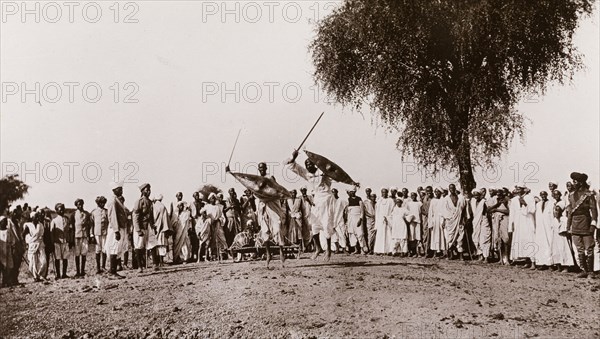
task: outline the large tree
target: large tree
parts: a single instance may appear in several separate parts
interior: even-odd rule
[[[0,214],[2,214],[8,206],[11,203],[17,200],[22,199],[24,195],[28,193],[29,186],[20,180],[18,179],[18,175],[10,175],[0,178]]]
[[[582,66],[581,57],[573,43],[573,35],[582,16],[589,15],[593,10],[593,0],[347,0],[318,24],[316,37],[310,47],[315,68],[315,79],[333,99],[342,104],[358,108],[367,103],[388,129],[400,131],[397,146],[405,160],[409,155],[422,167],[434,172],[444,169],[458,169],[463,190],[475,188],[473,167],[490,167],[503,155],[516,135],[523,139],[525,129],[524,118],[515,106],[527,95],[543,94],[551,82],[563,83],[573,78],[574,72]]]

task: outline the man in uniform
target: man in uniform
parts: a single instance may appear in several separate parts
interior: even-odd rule
[[[598,226],[598,213],[596,201],[587,183],[588,176],[583,173],[573,172],[570,176],[572,180],[573,190],[569,196],[569,203],[568,208],[569,212],[567,222],[567,231],[572,237],[572,241],[577,250],[578,261],[582,271],[577,277],[584,278],[590,274],[594,276],[593,272],[594,264],[594,249],[595,245],[594,234],[595,230]]]
[[[154,224],[153,205],[149,197],[151,193],[151,187],[149,183],[145,183],[139,186],[141,192],[141,196],[135,203],[132,212],[132,218],[134,230],[133,234],[134,250],[137,254],[139,273],[143,273],[143,269],[145,265],[145,254],[148,237],[148,232],[151,231],[158,232]]]

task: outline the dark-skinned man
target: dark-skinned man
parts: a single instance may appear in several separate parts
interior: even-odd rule
[[[286,160],[289,169],[307,181],[312,187],[314,194],[314,205],[311,209],[311,214],[310,219],[312,224],[313,242],[317,249],[318,238],[320,234],[326,239],[326,244],[322,244],[325,251],[325,261],[329,260],[331,256],[331,237],[334,231],[334,217],[333,213],[335,200],[331,192],[332,179],[328,176],[321,173],[313,162],[309,159],[305,159],[305,167],[298,165],[295,161],[299,153],[296,149],[292,154],[291,159]],[[319,252],[315,251],[313,255],[313,259],[317,258]]]
[[[148,237],[148,232],[152,231],[156,233],[157,231],[154,224],[153,207],[152,201],[149,198],[151,191],[151,184],[145,183],[139,186],[141,192],[141,196],[135,203],[132,212],[132,218],[134,230],[133,234],[134,250],[137,254],[137,257],[139,273],[143,273],[143,269],[145,265],[145,254]]]
[[[118,258],[127,250],[128,244],[128,213],[122,201],[123,188],[123,184],[119,182],[113,182],[110,187],[113,193],[113,197],[111,197],[107,204],[107,209],[108,227],[106,235],[106,241],[104,250],[108,256],[109,260],[109,277],[112,278],[121,279],[125,278],[117,273]]]

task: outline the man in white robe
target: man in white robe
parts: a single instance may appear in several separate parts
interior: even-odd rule
[[[348,238],[348,227],[346,221],[347,217],[346,212],[346,208],[348,205],[348,199],[341,199],[338,195],[337,189],[333,188],[331,191],[335,199],[334,208],[334,219],[335,231],[332,235],[331,240],[332,245],[332,249],[337,253],[340,249],[346,252],[349,252],[349,246],[347,242]],[[320,241],[322,246],[326,243],[326,239],[324,235],[320,235]]]
[[[287,200],[287,204],[289,209],[290,221],[289,219],[288,235],[289,241],[294,244],[300,244],[302,249],[304,248],[304,244],[303,240],[302,231],[303,218],[302,211],[302,200],[297,195],[297,191],[294,189],[290,191],[292,197]],[[246,221],[246,225],[248,224]]]
[[[448,188],[449,194],[443,199],[444,213],[443,212],[445,236],[447,242],[448,252],[448,259],[453,259],[455,256],[455,250],[464,260],[463,253],[463,248],[464,230],[466,207],[466,201],[464,196],[458,194],[454,184],[450,184]]]
[[[393,245],[391,237],[391,217],[392,211],[395,205],[394,201],[388,197],[388,188],[381,188],[381,196],[377,202],[376,207],[375,219],[376,229],[376,235],[374,247],[374,254],[391,254],[393,249]]]
[[[513,232],[511,248],[511,257],[515,260],[521,258],[526,258],[530,260],[523,268],[528,268],[535,269],[535,254],[538,249],[535,242],[535,215],[536,207],[534,197],[530,194],[526,194],[526,187],[523,183],[516,186],[516,193],[511,202],[511,209],[509,215],[509,232]]]
[[[42,274],[47,265],[47,260],[45,252],[43,239],[44,233],[43,217],[42,212],[32,212],[33,216],[31,221],[24,224],[24,229],[23,234],[28,247],[27,250],[27,255],[29,262],[29,269],[33,277],[36,282],[43,280]]]
[[[555,201],[553,205],[554,207],[552,233],[553,231],[552,240],[552,262],[556,265],[555,269],[561,272],[568,269],[568,267],[574,265],[573,253],[571,251],[568,240],[566,226],[567,226],[566,207],[565,203],[561,199],[562,194],[559,190],[555,189],[552,194],[553,198]]]
[[[409,229],[408,225],[413,221],[415,217],[403,204],[403,199],[398,197],[395,200],[395,205],[390,215],[391,231],[392,251],[394,255],[399,254],[402,256],[408,255],[409,247],[408,248],[409,233]]]
[[[329,176],[325,175],[307,158],[305,164],[306,168],[299,165],[295,162],[298,155],[298,151],[293,151],[292,158],[285,161],[289,169],[308,182],[310,185],[314,194],[314,204],[311,208],[310,220],[313,236],[313,243],[317,249],[318,238],[321,234],[325,239],[327,244],[321,244],[325,251],[325,261],[329,261],[331,254],[331,237],[335,231],[334,219],[335,199],[331,191],[332,180]],[[313,255],[313,259],[317,258],[319,252],[316,250]]]
[[[472,197],[470,201],[470,208],[473,218],[472,222],[473,228],[473,242],[475,246],[476,254],[480,259],[479,260],[483,262],[487,261],[487,260],[490,255],[491,229],[488,218],[486,201],[483,197],[483,193],[477,189],[472,189]]]
[[[156,228],[156,232],[155,236],[156,240],[152,255],[154,270],[157,270],[164,262],[164,258],[167,253],[168,243],[168,239],[172,232],[169,216],[166,206],[162,202],[164,195],[160,194],[155,197],[153,205],[154,220]],[[179,202],[183,204],[185,202]]]
[[[409,229],[408,239],[410,255],[413,256],[420,256],[421,248],[425,253],[422,254],[426,256],[426,248],[423,247],[422,239],[421,220],[421,212],[422,202],[417,201],[417,192],[410,192],[410,199],[404,204],[408,210],[410,214],[414,216],[408,225]]]
[[[553,203],[549,201],[547,191],[540,191],[540,201],[536,204],[535,221],[535,242],[538,249],[535,254],[535,264],[541,266],[540,268],[544,269],[550,266],[554,265],[552,249],[552,243],[553,231],[552,233],[554,214],[554,207]]]
[[[360,250],[365,256],[368,252],[368,247],[363,227],[364,217],[364,206],[361,198],[356,195],[356,187],[351,189],[347,190],[348,197],[346,206],[347,226],[349,238],[349,245],[354,248],[353,254],[358,254]]]
[[[180,202],[177,206],[177,209],[172,218],[174,226],[173,257],[174,263],[191,262],[192,254],[192,249],[189,234],[193,230],[191,213],[189,209],[185,207],[184,203]]]
[[[364,211],[365,228],[363,228],[367,233],[366,237],[368,242],[369,254],[373,254],[374,247],[376,235],[376,231],[375,206],[376,198],[374,194],[369,194],[363,203]]]
[[[430,237],[430,249],[436,253],[436,255],[445,255],[447,250],[444,228],[444,200],[441,199],[442,191],[441,187],[434,190],[434,197],[430,201],[429,206],[428,219],[427,217]]]

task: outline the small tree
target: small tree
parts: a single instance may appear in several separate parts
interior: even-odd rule
[[[328,94],[342,104],[357,107],[368,103],[389,129],[400,131],[397,145],[404,159],[409,154],[423,167],[435,172],[443,168],[459,169],[462,190],[471,190],[476,184],[473,175],[473,166],[491,167],[508,148],[515,135],[524,137],[524,117],[514,108],[524,96],[532,93],[543,94],[550,82],[565,83],[582,64],[572,39],[581,16],[592,13],[594,1],[590,0],[379,0],[346,0],[340,7],[318,24],[316,37],[310,47],[315,68],[314,76]]]
[[[8,175],[1,179],[0,180],[0,214],[4,213],[5,210],[11,202],[24,198],[22,197],[28,192],[29,186],[20,180],[18,179],[18,175]]]

